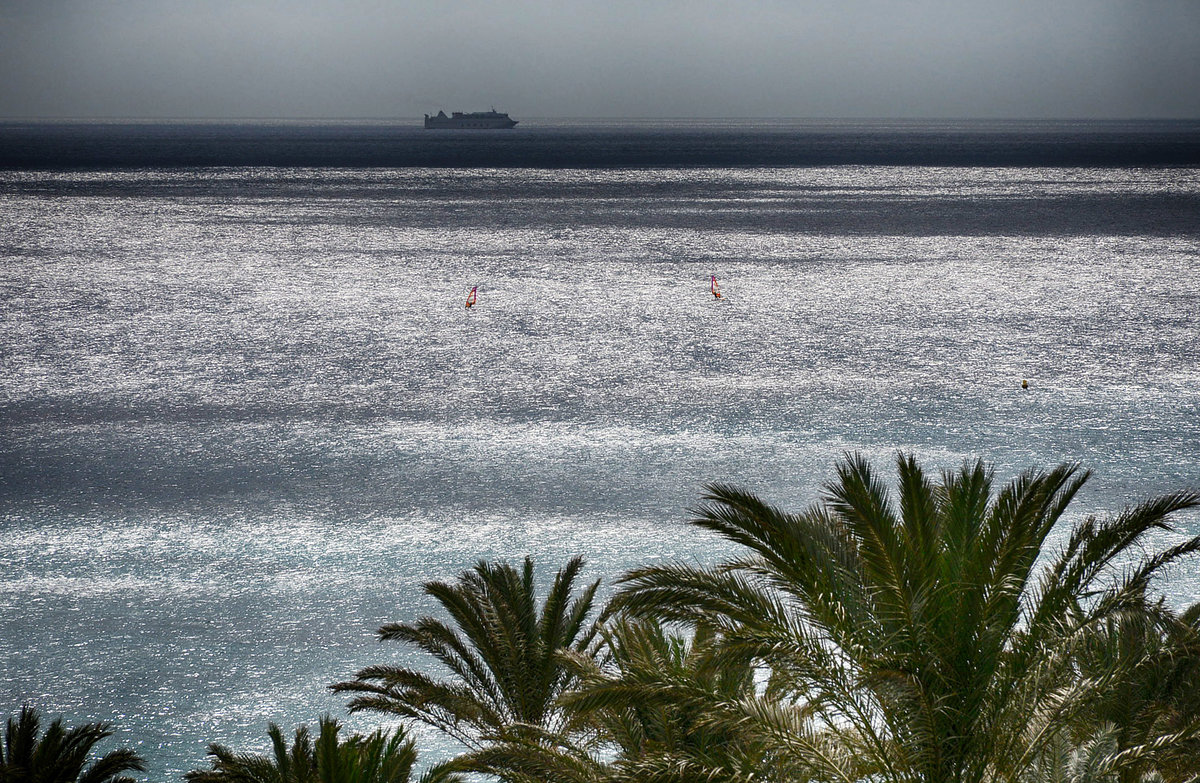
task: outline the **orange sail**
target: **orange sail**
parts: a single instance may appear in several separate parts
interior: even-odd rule
[[[470,291],[466,300],[466,308],[470,308],[476,303],[477,293],[477,285],[470,290]]]
[[[721,300],[722,296],[717,279],[714,274],[711,278],[711,292],[714,297]]]

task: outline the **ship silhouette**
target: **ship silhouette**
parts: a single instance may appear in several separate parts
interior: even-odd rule
[[[465,113],[461,112],[454,112],[449,117],[441,109],[435,117],[428,114],[424,114],[424,128],[429,129],[506,129],[514,127],[518,123],[510,118],[508,114],[495,111],[494,106],[490,111]]]

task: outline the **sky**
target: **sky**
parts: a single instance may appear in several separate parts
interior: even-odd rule
[[[0,0],[0,118],[417,118],[427,112],[497,108],[516,117],[709,118],[1200,118],[1200,0],[475,0]]]

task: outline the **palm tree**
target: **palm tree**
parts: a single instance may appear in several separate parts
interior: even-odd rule
[[[36,710],[27,706],[22,708],[17,718],[9,717],[5,728],[3,745],[0,749],[0,783],[124,783],[134,783],[124,772],[146,770],[143,760],[130,749],[120,748],[109,752],[88,764],[88,758],[96,744],[113,734],[108,723],[89,723],[69,729],[64,727],[61,717],[53,721],[41,735],[41,718]]]
[[[343,740],[338,737],[341,727],[337,721],[327,716],[319,721],[318,737],[314,743],[307,726],[298,726],[290,749],[277,724],[269,724],[268,732],[274,755],[268,756],[234,752],[221,744],[210,744],[211,769],[191,771],[184,776],[188,783],[409,783],[418,753],[402,727],[393,733],[380,729],[367,736],[352,734]],[[421,783],[458,783],[462,778],[436,766],[420,777]]]
[[[787,513],[746,492],[724,485],[709,485],[695,523],[744,547],[746,552],[713,567],[680,564],[642,568],[624,575],[614,610],[715,630],[733,653],[750,655],[769,669],[765,698],[743,703],[744,723],[792,761],[797,778],[849,782],[863,777],[862,763],[873,769],[872,779],[911,783],[978,783],[1019,780],[1062,731],[1125,673],[1115,666],[1080,675],[1073,662],[1090,628],[1119,613],[1141,606],[1148,582],[1167,565],[1200,549],[1200,536],[1148,555],[1143,548],[1148,532],[1167,528],[1168,515],[1200,504],[1200,495],[1184,491],[1149,500],[1104,521],[1091,517],[1075,524],[1056,552],[1046,552],[1048,539],[1089,474],[1070,464],[1022,474],[992,495],[993,472],[977,460],[932,481],[912,456],[897,456],[897,493],[894,499],[866,460],[854,454],[841,463],[821,502],[799,514]]]
[[[594,721],[616,749],[611,780],[667,781],[700,779],[749,780],[766,772],[760,746],[747,740],[734,724],[716,719],[729,704],[754,694],[754,671],[750,658],[734,659],[722,654],[721,640],[707,629],[699,629],[689,638],[667,632],[660,623],[618,618],[602,632],[605,654],[601,660],[568,653],[580,685],[559,699],[565,708]]]
[[[620,618],[600,631],[598,651],[566,651],[561,654],[576,675],[576,687],[560,695],[559,705],[574,714],[580,731],[571,737],[517,725],[509,728],[488,747],[459,757],[453,764],[458,769],[489,773],[515,783],[615,783],[619,781],[662,783],[697,780],[763,780],[765,760],[760,745],[747,742],[735,724],[713,719],[726,703],[747,697],[754,692],[753,671],[748,660],[735,662],[718,655],[719,645],[710,633],[700,630],[691,639],[666,632],[658,623]]]
[[[1179,616],[1160,602],[1109,617],[1092,629],[1076,658],[1082,671],[1088,674],[1120,667],[1126,674],[1104,692],[1092,707],[1083,731],[1108,731],[1113,749],[1110,765],[1118,783],[1137,783],[1154,771],[1167,780],[1185,780],[1200,776],[1200,741],[1194,729],[1200,722],[1200,626],[1200,604],[1196,604]]]
[[[437,729],[471,749],[477,749],[508,726],[519,723],[555,732],[566,728],[570,717],[555,705],[559,694],[571,683],[571,675],[557,654],[560,649],[586,650],[595,632],[588,622],[599,580],[584,588],[578,596],[571,597],[583,560],[576,556],[559,571],[539,613],[536,601],[532,559],[526,558],[520,571],[509,564],[482,562],[461,575],[457,583],[427,582],[423,589],[446,609],[455,627],[433,617],[422,617],[415,623],[388,624],[379,629],[380,640],[400,640],[428,653],[450,672],[450,679],[439,680],[418,669],[384,664],[358,671],[355,680],[332,685],[333,691],[357,694],[348,704],[351,711],[370,710],[418,720]]]
[[[1166,721],[1168,729],[1183,735],[1191,727],[1200,722],[1200,602],[1196,602],[1179,616],[1178,632],[1175,638],[1177,643],[1172,655],[1172,666],[1166,700]],[[1165,748],[1159,761],[1159,769],[1167,783],[1181,783],[1200,780],[1200,734],[1192,733],[1187,738],[1182,737]]]

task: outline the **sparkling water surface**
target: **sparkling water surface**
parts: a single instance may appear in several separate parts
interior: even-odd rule
[[[75,721],[106,719],[150,761],[149,780],[172,780],[203,763],[207,742],[263,749],[268,719],[291,728],[345,708],[325,687],[375,662],[417,660],[397,645],[376,643],[374,629],[432,609],[419,584],[453,577],[480,559],[535,556],[543,581],[572,554],[584,554],[592,580],[659,558],[714,559],[728,548],[685,525],[705,481],[731,481],[795,509],[814,501],[841,453],[859,450],[885,465],[902,448],[943,469],[982,455],[1004,480],[1024,468],[1078,460],[1096,473],[1075,504],[1076,518],[1200,482],[1200,170],[848,167],[753,169],[205,169],[0,173],[0,702],[10,711],[25,702]],[[1161,586],[1175,605],[1200,600],[1200,564],[1188,564]],[[453,752],[438,736],[420,742],[427,761]],[[1200,530],[1194,513],[1162,542]],[[475,309],[463,307],[470,286],[480,287]],[[362,715],[348,722],[365,729],[380,719]],[[725,298],[708,294],[715,273]]]

